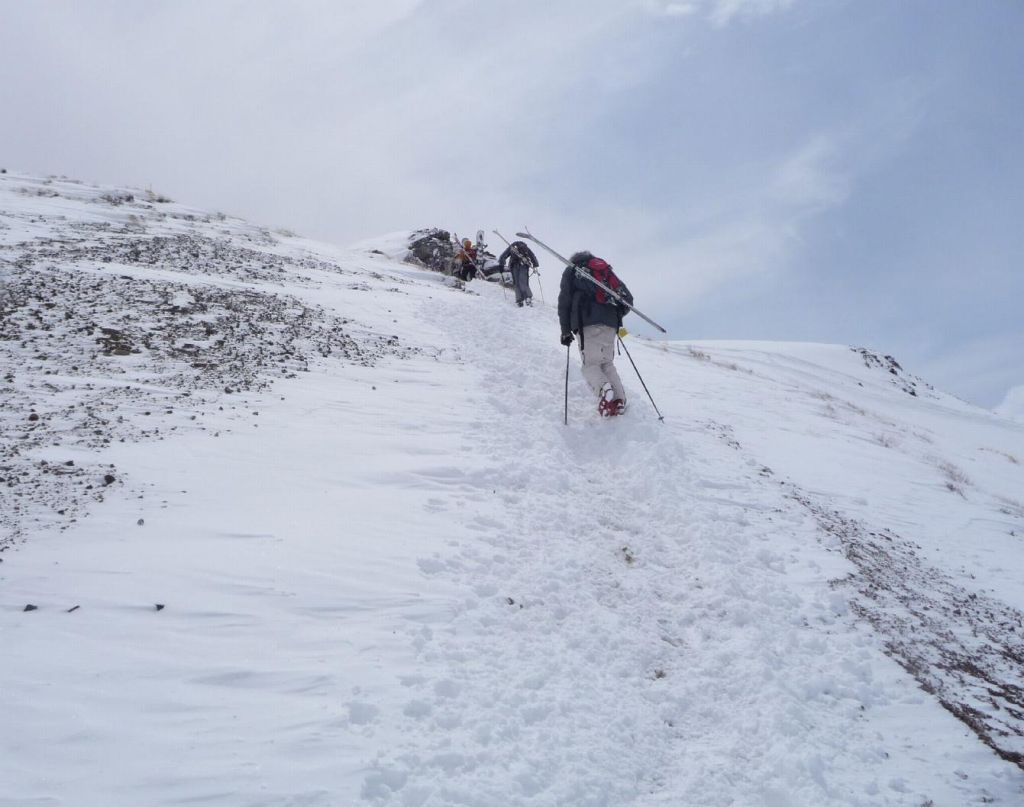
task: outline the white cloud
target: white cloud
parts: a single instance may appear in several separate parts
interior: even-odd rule
[[[997,414],[1024,422],[1024,385],[1020,385],[1010,389],[1007,393],[1003,400],[994,410]]]
[[[699,13],[701,6],[701,0],[649,0],[645,4],[646,10],[657,15],[661,15],[673,17],[682,17],[689,16]]]
[[[766,16],[789,9],[796,0],[644,0],[643,6],[649,13],[670,17],[688,17],[699,15],[706,17],[716,27],[724,27],[735,21],[751,19]]]
[[[714,25],[718,27],[723,27],[736,20],[765,16],[789,9],[793,4],[794,0],[710,0],[708,15]]]
[[[835,166],[839,156],[839,146],[835,138],[819,134],[812,137],[797,150],[786,158],[775,171],[770,184],[770,197],[801,217],[840,204],[848,195],[848,180]]]
[[[784,269],[813,217],[842,204],[847,197],[850,180],[842,166],[844,157],[839,139],[818,133],[776,162],[748,172],[742,181],[711,199],[702,200],[688,221],[611,210],[597,213],[603,238],[632,246],[629,257],[646,270],[633,293],[645,290],[669,311],[695,304],[703,295],[723,285],[739,282],[745,277],[768,274]]]
[[[1024,335],[1017,329],[1011,332],[993,332],[986,335],[973,337],[933,331],[926,323],[921,323],[922,328],[918,336],[912,343],[917,349],[917,355],[897,356],[908,369],[943,390],[989,407],[1003,399],[1001,406],[1013,403],[1012,387],[1020,380],[1020,358],[1024,353]]]
[[[665,14],[671,16],[688,16],[697,12],[698,8],[696,4],[692,2],[668,2],[663,10]]]
[[[624,31],[642,31],[645,9],[677,17],[713,14],[722,21],[754,13],[743,4],[723,7],[720,0],[568,0],[557,4],[526,0],[515,14],[483,3],[471,9],[459,1],[385,0],[374,5],[350,0],[312,0],[285,8],[269,0],[229,0],[215,4],[186,0],[139,5],[127,0],[107,0],[97,6],[24,6],[16,13],[14,40],[26,40],[26,54],[45,47],[47,59],[12,58],[15,79],[0,88],[0,104],[33,125],[17,132],[3,150],[39,155],[25,169],[81,174],[85,179],[155,185],[176,196],[312,234],[346,240],[400,227],[449,222],[469,226],[511,215],[536,221],[563,213],[563,200],[551,199],[547,179],[558,174],[574,133],[578,90],[596,88],[611,101],[643,86],[671,53],[622,36]],[[790,185],[804,181],[795,165]],[[673,45],[675,54],[688,45],[684,38]]]
[[[496,211],[523,208],[522,188],[560,156],[560,143],[551,144],[550,126],[564,117],[580,82],[626,88],[644,78],[647,58],[624,59],[623,23],[639,17],[636,4],[609,0],[568,0],[557,4],[528,0],[513,14],[506,8],[447,0],[426,6],[418,0],[384,0],[375,4],[318,0],[285,6],[268,0],[136,4],[127,0],[109,0],[87,8],[73,4],[18,6],[4,24],[21,50],[0,50],[0,72],[12,78],[0,84],[0,106],[9,112],[0,133],[0,150],[27,170],[73,174],[101,181],[156,185],[169,194],[310,234],[345,241],[398,227],[502,221]]]

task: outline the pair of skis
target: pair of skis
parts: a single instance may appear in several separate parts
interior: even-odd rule
[[[526,230],[527,231],[515,233],[517,237],[529,239],[553,255],[566,266],[573,269],[578,276],[596,285],[608,294],[618,303],[624,306],[661,332],[667,333],[666,329],[648,317],[625,300],[617,293],[605,284],[595,278],[583,268],[572,263],[549,246]]]

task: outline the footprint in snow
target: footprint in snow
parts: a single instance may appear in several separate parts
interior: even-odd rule
[[[354,725],[368,725],[376,722],[379,715],[379,709],[375,705],[363,702],[352,702],[348,704],[348,718],[350,723]]]

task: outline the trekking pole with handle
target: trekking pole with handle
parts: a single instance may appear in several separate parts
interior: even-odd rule
[[[499,285],[502,289],[503,293],[503,300],[508,301],[508,296],[505,283],[503,278],[504,273],[499,264]]]
[[[500,278],[499,283],[503,290],[503,296],[507,301],[507,294],[505,291],[506,287],[504,277],[504,269],[499,265],[499,270]],[[510,246],[509,242],[502,236],[500,232],[496,230],[492,230],[498,237],[508,245]]]
[[[534,273],[536,276],[539,289],[542,301],[542,304],[546,305],[546,302],[540,277],[539,267],[534,267]]]
[[[586,279],[606,292],[618,303],[624,306],[663,333],[667,333],[666,329],[659,325],[622,298],[618,293],[555,251],[546,244],[527,231],[516,233],[517,237],[526,238],[533,241],[560,260],[566,266],[573,269],[579,277]]]
[[[568,395],[569,375],[570,353],[570,345],[566,344],[567,354],[565,380],[565,394],[564,417],[564,425],[568,424],[567,416],[568,408]]]
[[[664,417],[658,409],[646,385],[621,336],[618,336],[619,343],[624,350],[638,376],[638,377],[654,408],[658,416],[658,420],[664,423]]]

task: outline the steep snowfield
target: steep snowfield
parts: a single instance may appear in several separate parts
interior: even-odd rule
[[[566,360],[551,305],[559,270],[542,264],[548,306],[517,310],[483,281],[457,292],[438,275],[394,261],[395,238],[338,250],[133,192],[10,175],[0,177],[0,266],[3,301],[0,532],[0,805],[665,805],[955,805],[1024,803],[1024,582],[1024,427],[933,390],[887,358],[838,346],[626,340],[666,420],[659,424],[625,356],[618,361],[632,399],[627,418],[599,421],[571,355],[569,427],[561,424]]]

